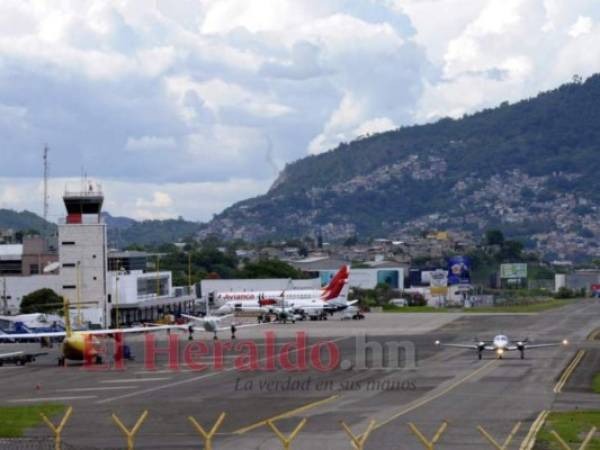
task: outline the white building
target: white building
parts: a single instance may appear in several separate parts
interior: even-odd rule
[[[0,278],[0,299],[4,300],[4,295],[7,299],[0,304],[0,311],[12,315],[19,313],[22,299],[25,295],[40,289],[47,288],[54,290],[56,292],[60,292],[62,285],[60,277],[56,275],[33,275],[28,277],[14,276],[9,276]]]
[[[256,291],[271,291],[301,289],[317,289],[321,288],[320,278],[296,280],[288,278],[282,278],[280,279],[206,279],[201,281],[201,296],[206,297],[209,293]]]
[[[404,282],[407,266],[401,264],[396,262],[380,261],[373,261],[365,264],[369,266],[358,268],[350,267],[349,288],[373,289],[379,284],[387,284],[393,289],[404,290]],[[350,264],[349,262],[338,259],[333,259],[326,257],[319,258],[309,258],[297,261],[289,261],[290,264],[298,269],[308,273],[318,275],[321,281],[321,285],[326,285],[340,268],[341,266]]]
[[[79,192],[65,192],[63,198],[67,212],[66,221],[58,225],[58,242],[60,262],[60,275],[62,283],[59,293],[68,300],[72,308],[77,309],[77,314],[81,313],[80,320],[106,326],[108,314],[106,299],[107,295],[107,248],[106,225],[102,222],[100,214],[103,202],[103,195],[100,188],[89,184],[87,189]]]

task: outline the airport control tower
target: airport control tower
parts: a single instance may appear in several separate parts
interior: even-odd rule
[[[100,186],[90,181],[85,180],[79,190],[73,191],[66,189],[63,198],[67,213],[66,219],[60,223],[58,228],[59,238],[58,242],[61,267],[62,289],[62,295],[70,301],[72,317],[74,325],[91,323],[106,326],[107,292],[106,272],[107,264],[107,241],[106,226],[101,219],[101,211],[104,198]]]

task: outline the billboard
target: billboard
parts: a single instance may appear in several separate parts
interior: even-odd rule
[[[503,279],[527,279],[527,263],[511,263],[509,264],[501,264],[500,269],[500,277]]]
[[[470,274],[471,266],[471,261],[469,257],[461,256],[456,256],[448,259],[448,285],[465,284],[470,284],[471,282]]]
[[[448,271],[441,269],[439,269],[434,271],[430,272],[430,291],[432,296],[443,296],[447,295],[448,289]]]

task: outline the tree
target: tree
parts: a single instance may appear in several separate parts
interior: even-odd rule
[[[504,236],[502,232],[500,230],[494,229],[495,230],[490,230],[486,231],[485,238],[486,244],[490,246],[495,245],[502,246],[504,243]]]
[[[63,301],[62,297],[61,297],[51,289],[43,288],[26,295],[22,298],[20,309],[20,313],[24,314],[37,313],[49,313],[61,310]]]
[[[513,261],[522,259],[523,244],[521,242],[514,240],[507,240],[502,247],[502,249],[499,256],[501,260],[509,260]]]
[[[274,259],[263,259],[258,261],[249,263],[240,272],[240,276],[244,278],[284,278],[301,279],[306,278],[306,275],[301,271],[282,261]]]

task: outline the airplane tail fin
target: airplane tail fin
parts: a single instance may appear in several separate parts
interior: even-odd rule
[[[325,297],[324,295],[323,300],[327,301],[334,300],[344,303],[347,301],[347,297],[349,288],[349,284],[347,279],[340,279],[335,287],[327,291]]]
[[[323,298],[326,300],[338,297],[343,288],[347,281],[349,276],[349,266],[344,264],[338,271],[331,280],[328,285],[324,288],[323,293]]]

